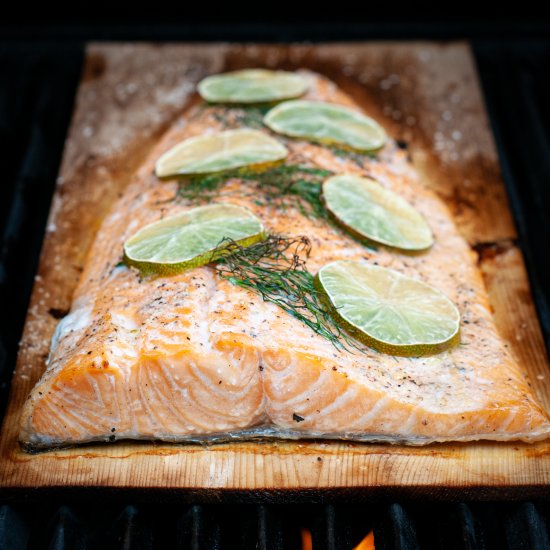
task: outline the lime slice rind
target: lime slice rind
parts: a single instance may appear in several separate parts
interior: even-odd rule
[[[423,282],[406,276],[396,271],[358,261],[337,261],[322,267],[316,278],[317,287],[323,294],[333,316],[344,329],[364,344],[380,352],[400,356],[422,356],[443,352],[460,342],[460,314],[451,300],[440,291]]]
[[[211,103],[250,104],[274,102],[298,97],[304,94],[308,88],[307,80],[297,74],[284,71],[274,71],[262,69],[247,69],[239,71],[234,71],[207,77],[198,84],[198,91],[202,98]]]
[[[161,156],[156,163],[155,172],[158,177],[167,177],[179,175],[194,175],[225,172],[245,167],[260,167],[283,160],[288,154],[288,150],[279,142],[261,131],[249,129],[237,129],[189,138],[173,147]]]
[[[264,122],[272,131],[288,136],[326,144],[335,144],[364,152],[373,152],[383,147],[387,139],[386,131],[373,119],[355,110],[339,105],[317,101],[293,100],[281,103],[269,111],[264,118]]]
[[[125,262],[147,273],[171,274],[206,264],[216,260],[223,256],[226,249],[234,243],[244,246],[249,246],[266,238],[265,230],[260,220],[246,209],[236,205],[220,203],[196,208],[150,224],[141,229],[126,241],[124,245]]]
[[[350,174],[332,176],[323,183],[323,198],[327,209],[340,225],[357,238],[399,249],[404,251],[419,252],[426,250],[434,244],[433,235],[427,222],[417,210],[400,196],[385,188],[376,181]]]

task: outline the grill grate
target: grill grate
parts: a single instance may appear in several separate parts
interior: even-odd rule
[[[510,44],[478,43],[474,49],[500,159],[500,163],[519,235],[519,243],[525,257],[534,298],[545,339],[546,349],[550,350],[550,284],[550,257],[546,251],[550,236],[550,228],[547,211],[550,201],[550,132],[550,40]]]
[[[36,497],[23,504],[0,505],[0,549],[170,549],[248,549],[277,550],[302,548],[302,529],[310,531],[314,550],[351,550],[372,529],[377,550],[425,548],[503,550],[550,548],[550,504],[541,502],[467,503],[411,503],[296,505],[239,505],[117,504],[94,492],[87,504],[55,502]],[[82,64],[82,45],[74,43],[60,45],[0,45],[0,150],[3,154],[4,185],[0,186],[0,298],[4,308],[0,321],[0,416],[4,408],[46,220]],[[550,238],[546,211],[550,198],[550,126],[550,42],[515,43],[511,45],[477,41],[475,51],[500,156],[546,340],[550,344],[549,288],[541,283],[550,280],[550,258],[545,251]]]
[[[52,506],[41,504],[21,505],[5,505],[0,508],[0,548],[4,550],[19,549],[40,550],[98,549],[151,550],[155,549],[224,550],[302,550],[302,529],[310,530],[313,550],[351,550],[373,529],[376,550],[450,549],[517,550],[521,549],[546,550],[550,547],[548,524],[550,517],[548,506],[542,503],[410,503],[376,505],[235,505],[230,507],[219,505],[111,505],[107,506],[95,505]]]
[[[4,413],[12,370],[16,360],[17,346],[21,333],[36,270],[41,243],[58,170],[64,141],[71,114],[83,56],[81,47],[71,49],[60,46],[0,45],[0,154],[2,159],[3,175],[0,187],[0,300],[3,310],[0,320],[0,418]]]

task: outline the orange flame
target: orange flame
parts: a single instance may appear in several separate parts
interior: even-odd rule
[[[374,535],[373,531],[370,531],[368,534],[353,550],[375,550]],[[306,528],[302,528],[301,532],[302,544],[302,550],[313,550],[312,540],[312,536],[310,531]]]
[[[373,531],[370,531],[366,537],[352,550],[375,550],[374,535]]]

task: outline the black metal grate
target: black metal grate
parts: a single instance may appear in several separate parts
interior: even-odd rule
[[[54,502],[36,496],[24,503],[3,503],[0,494],[0,550],[67,549],[252,549],[273,550],[302,548],[302,530],[309,530],[314,550],[344,550],[353,548],[372,529],[377,550],[426,548],[495,550],[550,549],[550,504],[542,502],[466,503],[411,502],[368,504],[249,505],[119,504],[96,492],[85,502]],[[9,384],[32,285],[45,224],[82,64],[82,44],[69,42],[62,44],[0,44],[0,149],[2,156],[3,178],[0,187],[0,298],[3,310],[0,319],[0,417],[6,402]],[[475,52],[507,184],[547,344],[550,340],[549,288],[544,283],[550,279],[550,257],[546,252],[550,236],[547,212],[550,201],[550,41],[505,43],[476,42]]]
[[[0,155],[2,170],[0,189],[0,300],[3,313],[0,317],[0,417],[2,417],[7,398],[12,371],[15,364],[18,343],[22,330],[36,269],[46,221],[57,175],[64,141],[71,114],[83,58],[83,48],[49,45],[0,45]]]
[[[189,507],[174,505],[91,505],[56,506],[40,504],[0,506],[0,549],[7,550],[123,549],[128,550],[171,549],[208,550],[302,550],[303,530],[310,532],[313,550],[352,550],[372,529],[377,550],[414,550],[418,549],[471,550],[548,550],[550,543],[548,528],[550,512],[547,504],[539,503],[452,503],[424,504],[411,502],[403,504],[355,505],[236,505],[230,507],[219,505],[194,505]]]
[[[550,259],[547,249],[550,241],[550,227],[548,212],[550,205],[550,40],[501,44],[479,42],[475,47],[476,59],[497,146],[502,170],[519,235],[519,243],[525,257],[533,293],[547,348],[550,349]]]

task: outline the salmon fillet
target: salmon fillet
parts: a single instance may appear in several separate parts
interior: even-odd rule
[[[168,277],[142,278],[136,270],[119,265],[124,241],[144,225],[194,206],[189,200],[176,199],[178,180],[160,181],[153,173],[157,158],[183,139],[246,124],[240,109],[200,105],[189,108],[160,139],[103,222],[90,251],[68,316],[60,322],[53,337],[46,371],[31,393],[22,412],[20,442],[31,449],[117,439],[152,439],[184,441],[264,437],[302,438],[319,437],[421,444],[438,441],[465,441],[481,439],[533,441],[549,437],[550,421],[497,332],[475,254],[459,234],[444,203],[422,184],[404,152],[391,139],[376,158],[340,156],[332,148],[277,136],[291,150],[287,163],[370,176],[412,203],[428,221],[436,240],[429,252],[413,256],[387,250],[366,248],[326,220],[304,215],[299,208],[256,200],[262,192],[249,181],[232,178],[222,184],[214,200],[246,206],[263,220],[268,232],[290,236],[307,235],[313,246],[306,266],[312,274],[328,262],[341,259],[364,259],[420,279],[444,292],[455,302],[462,315],[461,345],[438,355],[419,358],[394,357],[369,350],[362,352],[337,348],[288,313],[249,290],[234,286],[208,265]],[[301,72],[311,82],[307,97],[360,108],[331,82],[315,73]]]

